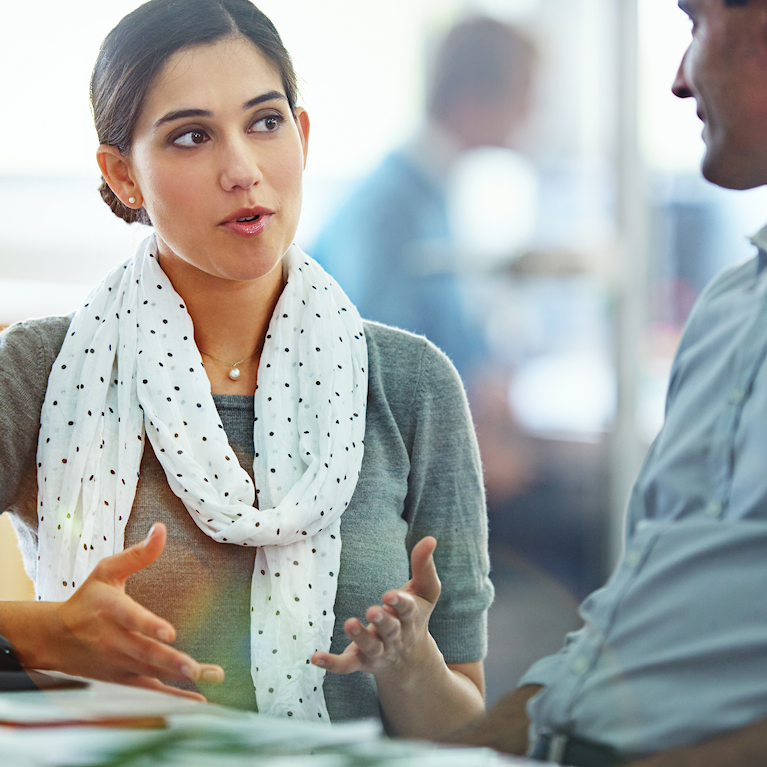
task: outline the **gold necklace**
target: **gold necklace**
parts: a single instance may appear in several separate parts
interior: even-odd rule
[[[231,369],[228,373],[229,378],[235,382],[241,376],[241,372],[238,367],[238,365],[258,355],[263,346],[264,342],[262,341],[258,346],[253,354],[236,362],[230,362],[217,357],[200,349],[201,354],[203,354],[215,360],[231,366]]]

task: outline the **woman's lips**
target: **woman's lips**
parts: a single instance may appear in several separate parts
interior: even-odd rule
[[[239,235],[244,236],[255,236],[261,234],[264,230],[272,217],[273,213],[264,213],[258,215],[253,218],[238,219],[233,219],[223,222],[222,226]]]

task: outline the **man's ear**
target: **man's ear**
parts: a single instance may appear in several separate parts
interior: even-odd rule
[[[134,179],[128,160],[117,147],[101,144],[97,150],[97,162],[104,178],[109,186],[117,197],[127,208],[139,209],[144,202],[137,184]]]
[[[308,152],[308,146],[310,127],[310,122],[308,114],[304,108],[296,107],[294,111],[295,119],[302,145],[304,160],[304,168],[306,164]]]

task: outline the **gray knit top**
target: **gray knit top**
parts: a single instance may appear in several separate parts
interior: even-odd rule
[[[437,537],[435,559],[443,589],[429,628],[448,664],[482,660],[486,651],[486,613],[494,592],[488,577],[487,524],[479,454],[463,387],[450,361],[426,339],[390,327],[366,322],[369,384],[364,456],[357,488],[341,522],[342,550],[331,652],[340,653],[348,643],[342,624],[350,616],[363,618],[367,606],[378,604],[384,591],[402,586],[409,578],[409,551],[425,534]],[[174,645],[201,662],[221,664],[227,673],[223,685],[199,685],[209,701],[255,711],[255,695],[250,675],[249,608],[255,549],[217,543],[202,532],[167,484],[163,470],[147,440],[140,469],[140,478],[125,537],[126,547],[140,541],[157,520],[168,527],[167,545],[160,559],[128,580],[127,591],[132,598],[175,625],[178,634]],[[35,461],[40,414],[49,374],[67,331],[70,317],[51,317],[19,323],[0,334],[0,509],[9,512],[18,536],[27,572],[34,578],[37,555],[36,470]],[[374,677],[359,672],[346,676],[327,674],[323,688],[332,721],[379,715]],[[253,398],[247,396],[213,395],[229,441],[244,468],[253,476]]]

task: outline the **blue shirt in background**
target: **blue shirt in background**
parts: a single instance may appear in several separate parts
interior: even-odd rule
[[[426,336],[449,356],[466,382],[484,354],[483,334],[467,318],[463,309],[448,219],[445,190],[439,179],[428,172],[408,148],[391,153],[368,177],[361,181],[320,234],[310,252],[323,267],[336,278],[363,318],[402,328]]]

